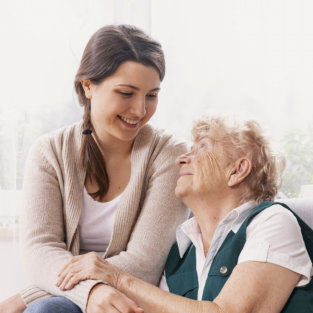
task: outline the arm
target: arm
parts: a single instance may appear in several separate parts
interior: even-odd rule
[[[30,271],[32,282],[44,290],[38,288],[36,292],[23,292],[22,294],[27,304],[42,298],[41,293],[45,290],[54,295],[59,295],[61,290],[56,290],[57,275],[63,266],[72,258],[72,254],[66,250],[62,204],[63,195],[61,186],[63,177],[68,177],[59,172],[59,162],[48,160],[42,150],[51,150],[50,143],[42,142],[34,147],[31,152],[27,164],[25,178],[25,192],[31,204],[28,204],[23,224],[25,225],[21,238],[27,237],[22,246],[25,256],[28,273]],[[148,184],[145,188],[145,198],[141,212],[132,234],[126,252],[115,251],[116,255],[108,259],[112,262],[117,264],[128,271],[143,278],[145,277],[151,282],[157,283],[168,251],[170,247],[170,241],[173,241],[176,225],[187,217],[187,211],[175,197],[172,192],[176,183],[177,167],[173,166],[176,156],[185,151],[185,145],[165,145],[161,152],[157,151],[152,163],[144,168],[145,178],[149,176]],[[89,291],[98,281],[90,281],[81,282],[73,291],[60,293],[77,304],[83,309],[86,304]],[[151,227],[158,219],[165,224],[155,230]],[[159,240],[164,234],[167,240],[164,246]],[[33,223],[34,216],[37,216],[36,220],[42,223]],[[42,199],[42,195],[46,194],[48,189],[48,195]],[[44,270],[40,275],[37,270]],[[52,220],[57,225],[51,225]],[[157,247],[152,243],[158,242]],[[140,150],[137,155],[142,155]]]
[[[165,143],[162,147],[155,150],[154,155],[150,156],[149,164],[146,165],[144,170],[141,164],[146,162],[146,158],[141,151],[137,152],[139,160],[135,156],[132,171],[140,172],[145,170],[144,177],[145,181],[141,193],[142,202],[140,205],[140,214],[130,235],[126,250],[121,252],[117,255],[107,258],[108,261],[129,273],[153,284],[158,284],[169,250],[175,238],[176,227],[187,218],[188,212],[182,202],[175,197],[174,191],[176,184],[178,172],[178,168],[175,164],[176,157],[186,151],[185,145],[177,145]]]
[[[143,313],[143,310],[136,305],[136,303],[123,294],[117,290],[109,286],[102,284],[96,284],[92,289],[89,295],[86,312],[91,313],[104,312],[108,312],[111,310],[117,310],[120,312],[139,313]],[[26,308],[27,308],[20,294],[17,294],[1,302],[0,303],[0,312],[11,313],[23,313]]]
[[[92,289],[90,293],[87,305],[87,313],[94,313],[113,312],[117,312],[140,313],[145,313],[140,307],[138,307],[136,303],[123,294],[117,290],[109,286],[102,284],[96,284]]]
[[[144,173],[147,183],[143,204],[140,215],[137,219],[135,227],[131,234],[126,250],[121,252],[115,256],[107,258],[108,262],[116,264],[120,268],[133,275],[151,283],[157,284],[160,278],[168,252],[174,240],[176,227],[180,223],[187,218],[188,212],[181,202],[174,196],[174,189],[176,185],[177,175],[177,168],[174,163],[175,157],[185,151],[185,146],[180,146],[169,145],[164,147],[161,152],[156,151],[157,155],[156,159],[152,159],[150,166],[143,166],[140,170],[148,172]],[[97,253],[90,253],[89,255],[79,256],[72,258],[68,265],[80,259],[84,260],[83,267],[84,269],[90,265],[98,258]],[[68,271],[61,270],[59,287],[63,290],[70,278],[71,277],[67,276]]]
[[[117,286],[119,290],[123,292],[141,306],[146,313],[155,313],[159,312],[168,313],[192,313],[197,312],[224,313],[279,313],[287,300],[298,281],[300,275],[279,266],[267,263],[247,262],[237,266],[217,298],[213,302],[205,301],[196,301],[177,296],[161,290],[146,283],[132,277],[128,276],[121,277]]]
[[[147,313],[192,313],[196,312],[201,313],[240,313],[244,312],[249,313],[279,313],[285,304],[300,278],[300,274],[294,272],[285,268],[271,263],[255,262],[245,262],[237,265],[218,296],[213,302],[192,300],[169,293],[124,272],[108,263],[100,258],[90,255],[95,258],[92,269],[83,266],[83,257],[77,257],[76,261],[67,269],[77,274],[72,275],[70,288],[79,280],[89,278],[97,278],[106,282],[123,293],[138,304]]]
[[[299,280],[301,275],[283,267],[271,263],[253,262],[244,262],[236,266],[229,279],[226,283],[218,296],[214,301],[226,312],[272,313],[280,313]]]
[[[300,227],[295,217],[290,211],[279,205],[273,205],[254,217],[247,227],[246,232],[246,242],[238,258],[238,263],[250,261],[266,262],[282,266],[301,275],[301,277],[297,286],[304,286],[310,281],[311,277],[312,263],[308,254],[302,235]]]
[[[67,238],[65,220],[70,219],[73,223],[78,216],[78,212],[66,212],[65,211],[64,179],[68,179],[61,160],[56,157],[56,149],[46,137],[38,141],[32,148],[29,154],[25,170],[23,191],[24,193],[24,204],[21,216],[21,252],[23,259],[24,268],[32,283],[38,287],[22,291],[22,295],[27,305],[34,301],[48,296],[48,294],[65,296],[77,304],[84,311],[90,289],[98,282],[90,281],[83,282],[70,292],[64,292],[59,290],[55,285],[57,281],[57,274],[67,261],[71,259],[72,255],[67,246],[69,238]],[[66,216],[70,213],[73,216]]]
[[[307,254],[299,227],[295,218],[290,212],[273,206],[271,210],[266,210],[259,214],[258,218],[253,219],[247,230],[247,241],[239,258],[240,262],[235,268],[227,282],[216,299],[212,302],[205,301],[201,302],[193,301],[178,297],[162,291],[119,270],[109,265],[103,261],[96,264],[93,273],[86,275],[88,273],[82,273],[84,277],[73,278],[73,283],[82,279],[95,277],[107,281],[131,298],[147,312],[151,313],[160,311],[169,313],[182,312],[220,312],[236,313],[242,312],[273,313],[280,312],[299,280],[309,277],[312,266]],[[275,264],[275,255],[279,256],[276,261],[280,260],[283,264]]]

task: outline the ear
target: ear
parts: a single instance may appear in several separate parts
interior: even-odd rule
[[[85,93],[85,97],[89,99],[93,98],[92,97],[92,84],[90,80],[83,80],[82,82],[81,80],[81,84],[83,88]]]
[[[228,180],[228,185],[229,187],[233,187],[239,184],[243,181],[244,181],[246,177],[250,174],[252,168],[252,164],[250,159],[249,159],[245,157],[239,159],[235,162],[233,166],[234,166],[230,174],[230,176]]]

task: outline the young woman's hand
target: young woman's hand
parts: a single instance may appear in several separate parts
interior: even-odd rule
[[[82,280],[92,279],[95,280],[101,280],[106,283],[113,287],[117,287],[120,276],[123,272],[116,267],[110,264],[101,257],[95,252],[91,252],[86,254],[73,257],[62,269],[58,275],[58,279],[57,286],[62,290],[69,290],[71,289]]]
[[[136,303],[130,299],[125,295],[117,290],[109,286],[100,283],[94,286],[90,292],[87,304],[87,313],[100,313],[104,312],[109,313],[118,313],[116,312],[125,313],[145,313],[142,309],[138,307]]]
[[[11,313],[22,313],[26,308],[26,306],[20,294],[15,294],[15,295],[1,302],[0,303],[0,312]]]

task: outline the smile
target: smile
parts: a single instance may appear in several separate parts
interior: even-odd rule
[[[123,117],[119,115],[118,114],[118,118],[122,121],[124,125],[131,128],[135,128],[139,123],[141,120],[142,119],[138,119],[134,120]]]

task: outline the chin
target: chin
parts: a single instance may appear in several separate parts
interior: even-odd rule
[[[180,188],[178,185],[175,189],[175,194],[177,198],[181,200],[187,196],[188,195],[188,191],[184,188]]]
[[[138,133],[138,131],[134,132],[121,132],[116,135],[116,137],[120,139],[121,141],[130,142],[128,141],[133,141],[136,137]]]

